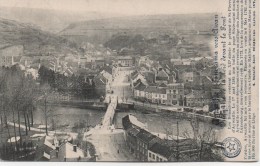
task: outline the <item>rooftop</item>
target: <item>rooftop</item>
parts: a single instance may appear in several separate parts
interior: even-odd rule
[[[163,145],[160,143],[155,143],[154,146],[153,144],[149,150],[157,154],[161,154],[159,155],[163,156],[168,159],[173,153],[173,151],[171,151],[170,147],[166,146],[167,145]]]
[[[155,93],[166,94],[166,89],[161,87],[162,88],[158,88],[157,86],[148,86],[145,90],[145,92],[151,93]]]
[[[133,136],[135,136],[139,133],[139,129],[133,127],[129,127],[131,128],[127,129],[127,132]]]
[[[63,146],[64,147],[64,151],[59,151],[64,154],[62,155],[66,158],[79,158],[79,157],[81,158],[86,157],[86,152],[81,149],[78,147],[76,147],[76,151],[73,150],[73,146],[75,146],[68,142],[64,143],[66,144],[61,145],[60,150]]]
[[[141,129],[139,133],[137,134],[137,138],[138,138],[143,141],[147,143],[148,143],[153,139],[156,137],[156,136],[147,131],[148,130]]]
[[[112,75],[112,67],[110,66],[105,65],[102,70],[106,71],[107,72]]]
[[[130,56],[118,56],[117,59],[120,60],[132,60],[132,57]]]
[[[143,91],[147,88],[146,87],[141,81],[134,89],[136,90]]]
[[[199,90],[192,90],[192,92],[186,95],[186,98],[200,98],[207,99],[211,99],[212,95],[211,97],[211,92],[207,91]]]
[[[163,69],[159,71],[157,75],[158,78],[167,78],[167,80],[169,76],[168,75],[165,71],[165,69],[164,71]]]
[[[143,129],[146,129],[147,127],[145,124],[139,121],[138,121],[136,117],[130,114],[128,115],[129,117],[129,119],[132,124]]]

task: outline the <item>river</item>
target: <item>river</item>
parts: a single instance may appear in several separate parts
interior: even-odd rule
[[[157,113],[145,114],[139,111],[131,110],[130,111],[120,112],[116,112],[114,122],[116,128],[122,128],[122,118],[130,113],[135,116],[136,116],[138,120],[142,122],[147,124],[149,131],[154,132],[161,133],[165,133],[168,131],[173,134],[177,136],[177,120],[179,125],[179,135],[184,137],[184,133],[188,133],[191,137],[193,134],[193,130],[190,121],[180,119],[176,119],[173,115]],[[48,122],[50,126],[52,123],[51,118],[52,120],[52,116],[56,125],[67,126],[67,128],[70,128],[81,122],[86,123],[90,126],[94,126],[101,122],[102,118],[106,111],[93,110],[89,109],[85,109],[66,107],[54,106],[56,107],[52,107],[52,113],[50,117]],[[209,129],[209,128],[213,128],[216,132],[220,133],[222,128],[218,126],[209,123],[199,122],[199,128],[201,131],[205,131]],[[34,114],[35,123],[44,124],[44,113],[39,108]]]

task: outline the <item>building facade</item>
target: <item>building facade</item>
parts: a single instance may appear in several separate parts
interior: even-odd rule
[[[167,105],[182,105],[183,103],[182,104],[184,97],[184,85],[180,83],[175,83],[167,85],[166,93],[167,95]]]

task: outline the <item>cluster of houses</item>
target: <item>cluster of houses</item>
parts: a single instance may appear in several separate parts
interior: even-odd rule
[[[213,61],[211,57],[201,57],[185,59],[177,58],[179,59],[173,59],[169,62],[159,61],[161,62],[155,62],[146,57],[140,57],[140,58],[137,64],[139,69],[133,72],[129,76],[129,80],[130,80],[133,93],[133,97],[137,100],[144,102],[149,102],[157,104],[172,105],[194,107],[203,107],[212,104],[212,100],[213,96],[218,97],[218,100],[222,100],[220,93],[223,92],[224,86],[220,79],[224,77],[219,70],[217,78],[215,77],[217,68],[213,65]]]
[[[34,137],[35,141],[34,140],[35,152],[35,161],[68,161],[72,162],[81,161],[89,161],[91,157],[88,153],[79,147],[79,146],[72,143],[74,141],[71,139],[59,139],[58,137],[54,136],[44,136],[42,137],[41,135],[39,136]]]
[[[94,77],[93,81],[95,85],[96,93],[100,96],[105,96],[107,92],[110,92],[111,90],[111,84],[114,79],[118,73],[118,71],[123,70],[130,68],[132,68],[134,64],[135,63],[133,58],[129,56],[117,56],[115,61],[111,64],[105,64],[101,69],[98,75]]]
[[[95,156],[91,156],[89,152],[84,150],[80,147],[80,144],[75,144],[75,141],[73,141],[73,137],[71,135],[63,134],[57,134],[51,135],[41,134],[34,133],[36,134],[30,136],[30,137],[26,136],[22,136],[22,138],[18,137],[12,137],[8,139],[6,146],[10,153],[14,153],[11,149],[10,147],[12,143],[13,145],[16,140],[17,142],[17,146],[15,147],[15,151],[23,152],[27,154],[24,154],[21,153],[19,158],[25,157],[25,156],[29,155],[31,156],[30,160],[39,161],[53,161],[51,162],[59,161],[66,162],[66,161],[70,162],[85,161],[95,161]],[[19,143],[22,141],[22,142],[21,146]]]
[[[140,161],[155,161],[159,162],[170,161],[193,161],[198,156],[199,152],[199,148],[197,147],[192,139],[187,139],[179,137],[177,139],[173,139],[176,137],[162,137],[158,135],[152,133],[148,130],[146,125],[139,121],[133,115],[129,114],[122,119],[123,128],[124,128],[126,136],[126,142],[130,152]]]

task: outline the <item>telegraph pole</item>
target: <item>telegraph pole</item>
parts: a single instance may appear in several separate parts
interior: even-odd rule
[[[46,135],[48,135],[47,122],[47,96],[45,93],[45,98],[44,102],[45,108],[44,110],[45,114],[45,127]]]
[[[179,124],[177,120],[177,154],[176,157],[178,163],[179,160]]]

